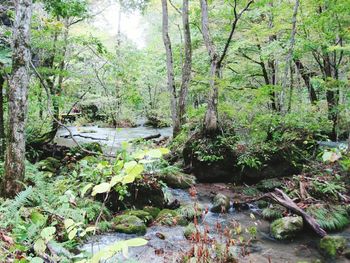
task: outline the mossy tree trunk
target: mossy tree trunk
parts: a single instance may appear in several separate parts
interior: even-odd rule
[[[4,98],[3,89],[5,81],[5,80],[2,74],[0,74],[0,160],[3,160],[5,148],[5,135],[4,118]]]
[[[7,197],[14,197],[22,188],[20,181],[24,180],[25,170],[25,127],[27,116],[27,100],[30,74],[29,73],[29,68],[31,56],[30,51],[30,30],[32,7],[32,0],[19,0],[15,2],[15,19],[13,31],[13,46],[12,69],[12,74],[9,83],[9,115],[8,136],[5,164],[5,173],[2,186],[2,194]]]

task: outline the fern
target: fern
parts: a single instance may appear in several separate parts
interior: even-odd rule
[[[284,208],[279,206],[269,206],[271,207],[264,208],[262,211],[262,215],[264,219],[271,221],[276,219],[284,217],[283,216],[283,214]]]
[[[313,216],[323,229],[330,231],[335,231],[340,230],[346,227],[350,222],[349,216],[346,207],[342,206],[337,206],[326,208],[325,206],[321,206],[311,205],[307,210],[308,213]]]

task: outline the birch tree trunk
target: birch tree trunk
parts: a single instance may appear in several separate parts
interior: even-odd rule
[[[216,132],[218,128],[218,111],[217,113],[218,96],[217,77],[220,76],[219,58],[218,54],[216,50],[210,34],[209,26],[208,5],[206,0],[200,0],[201,12],[201,18],[203,39],[209,55],[211,64],[210,71],[210,78],[209,82],[210,86],[210,91],[207,104],[207,110],[205,115],[204,124],[204,129],[205,133],[211,134]]]
[[[185,56],[184,63],[182,67],[182,79],[180,92],[178,102],[178,111],[176,124],[174,128],[174,133],[177,135],[181,131],[181,127],[185,122],[184,116],[186,111],[186,101],[190,82],[191,76],[192,60],[192,56],[191,35],[189,21],[189,0],[183,0],[182,17],[184,36],[184,44]]]
[[[176,127],[177,113],[177,98],[175,82],[174,76],[174,72],[173,57],[171,43],[169,35],[169,28],[168,19],[169,21],[168,13],[168,9],[167,0],[162,0],[162,26],[163,40],[166,52],[167,77],[168,81],[167,85],[171,98],[171,110],[173,129],[173,135],[175,138],[176,134],[174,127],[175,128]]]
[[[4,118],[4,98],[3,89],[5,81],[5,80],[2,74],[0,72],[0,160],[3,160],[5,149],[5,135]]]
[[[31,57],[30,52],[30,30],[32,7],[32,0],[15,0],[15,9],[16,11],[13,32],[13,46],[12,69],[12,74],[9,83],[9,117],[8,138],[5,165],[5,173],[2,186],[2,194],[7,197],[13,197],[21,190],[22,185],[18,182],[24,180],[25,170],[25,127],[27,116],[27,103],[29,80],[29,65]]]

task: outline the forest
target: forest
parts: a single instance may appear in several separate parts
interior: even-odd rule
[[[114,262],[255,263],[307,263],[350,262],[350,0],[0,0],[0,262],[33,263],[75,262],[84,263]]]

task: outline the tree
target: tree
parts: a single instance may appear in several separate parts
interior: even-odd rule
[[[184,45],[185,57],[184,62],[182,66],[182,72],[181,85],[179,94],[178,95],[175,80],[174,65],[173,54],[170,37],[169,36],[169,26],[168,22],[169,18],[168,11],[167,0],[162,0],[162,14],[163,20],[162,26],[163,40],[166,52],[167,68],[168,89],[170,93],[171,99],[171,110],[173,129],[173,137],[175,137],[181,130],[182,125],[186,122],[184,118],[186,111],[186,103],[189,86],[191,77],[192,59],[192,48],[190,27],[189,20],[189,0],[183,0],[182,12],[176,8],[177,11],[182,15],[182,19],[184,38]]]
[[[30,76],[29,69],[31,56],[30,49],[30,31],[32,8],[32,0],[17,0],[15,4],[15,20],[13,30],[13,46],[12,69],[12,74],[9,83],[9,93],[8,97],[9,101],[8,136],[5,164],[5,172],[2,184],[2,194],[7,197],[13,197],[21,190],[22,186],[19,181],[24,180],[25,170],[25,128],[27,116],[27,98]]]
[[[210,61],[210,78],[209,82],[210,86],[210,91],[207,104],[207,110],[205,115],[204,124],[204,129],[205,133],[210,134],[214,134],[217,132],[218,128],[218,81],[222,76],[222,71],[223,63],[225,59],[235,31],[238,23],[243,14],[249,7],[253,2],[253,0],[247,2],[244,8],[238,13],[237,8],[237,0],[234,1],[234,11],[233,9],[234,17],[232,20],[231,29],[222,53],[220,55],[212,39],[209,26],[209,18],[208,5],[207,0],[200,0],[201,12],[201,16],[202,32],[205,45],[206,46]]]

